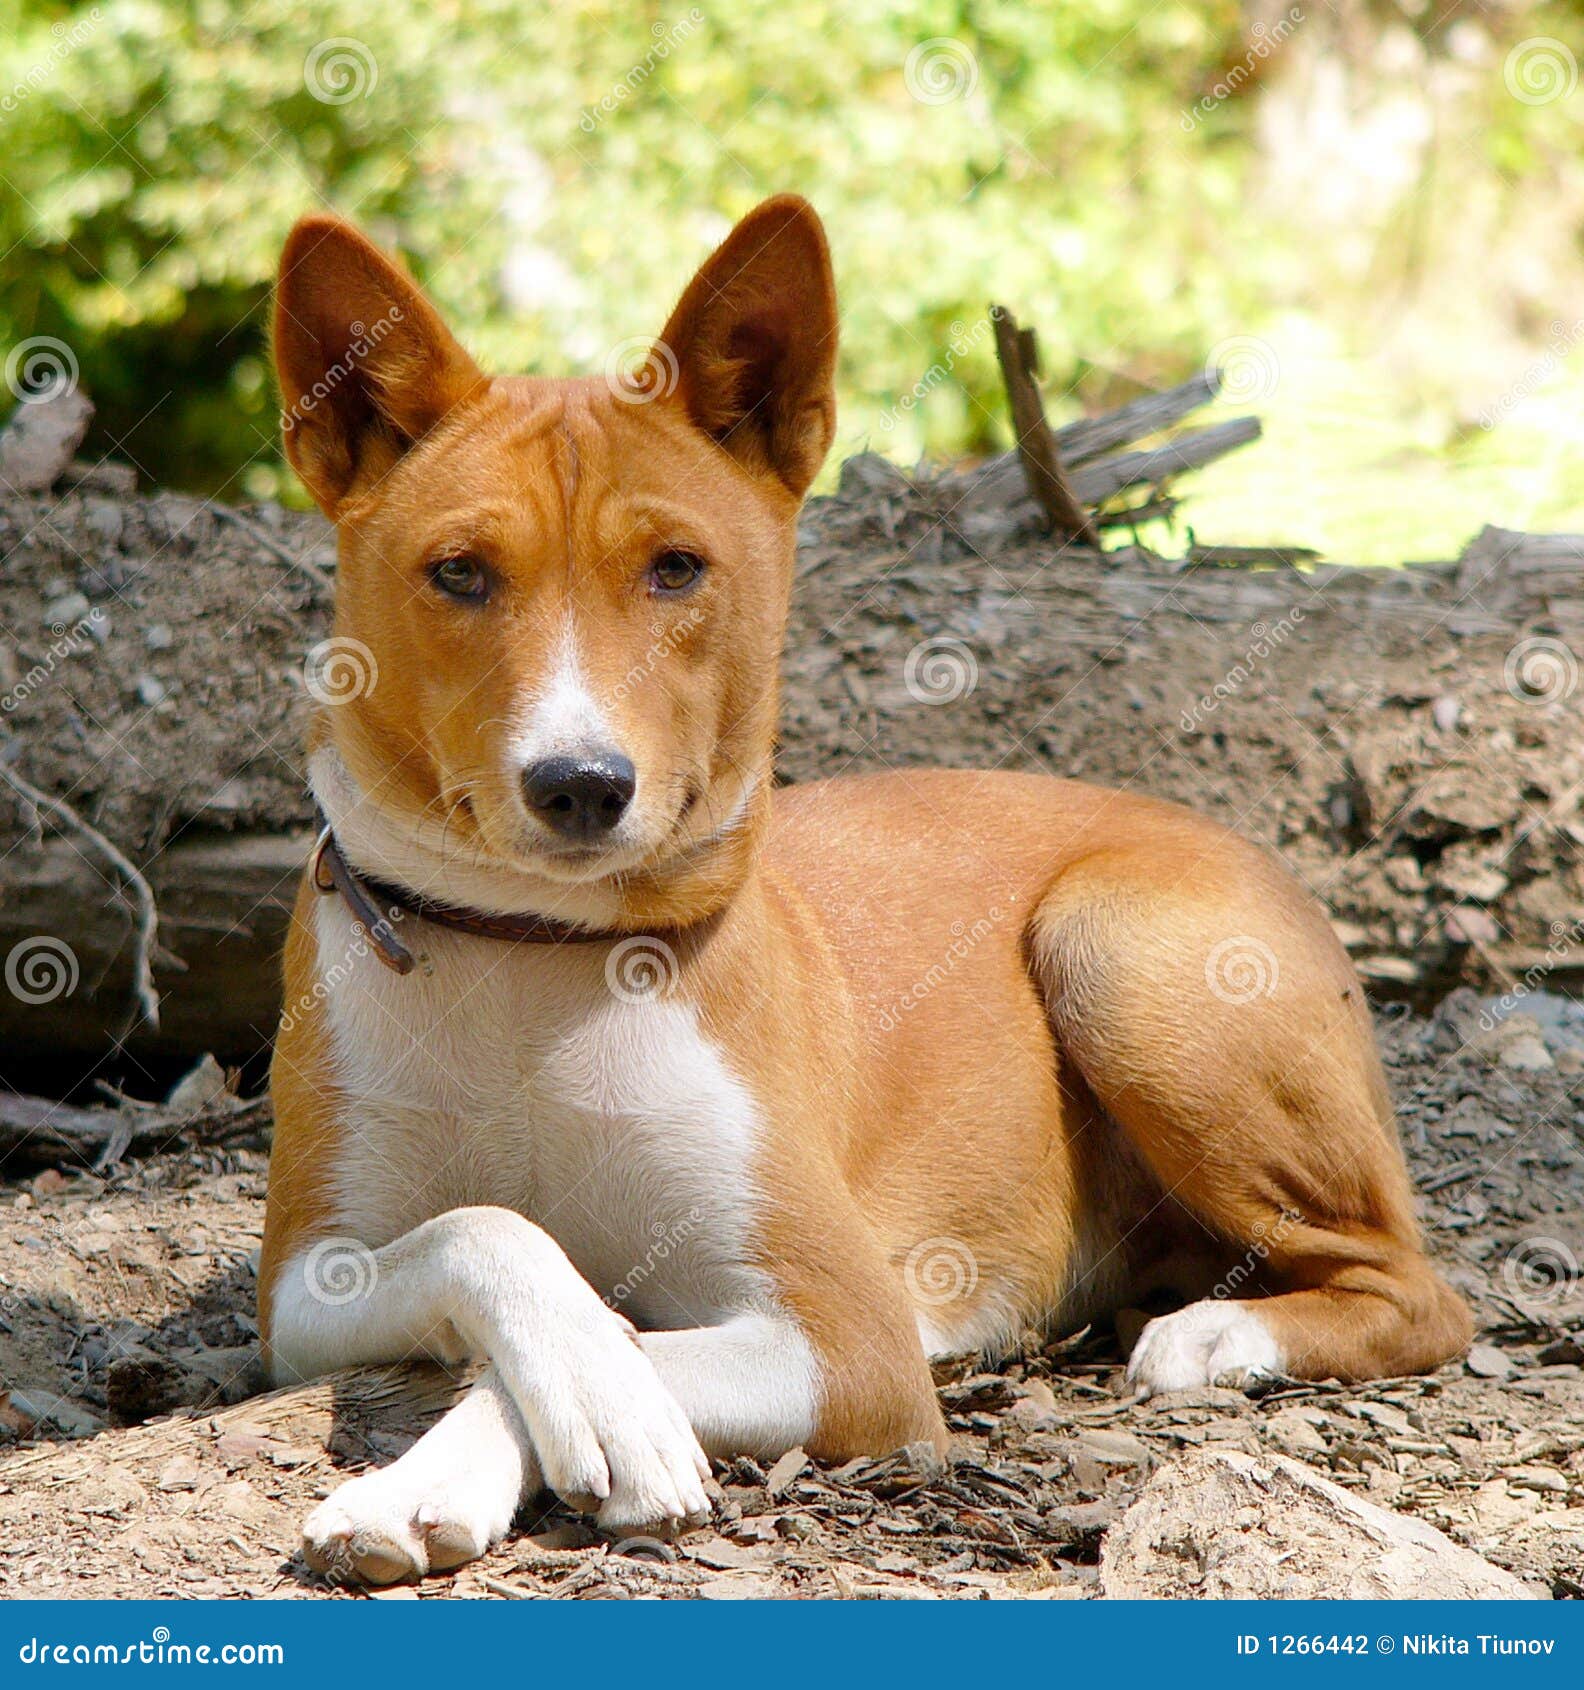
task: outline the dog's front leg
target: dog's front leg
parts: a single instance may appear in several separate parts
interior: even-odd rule
[[[496,1368],[486,1369],[462,1400],[391,1465],[348,1480],[308,1515],[303,1527],[303,1556],[316,1571],[379,1585],[456,1567],[480,1556],[505,1536],[518,1506],[542,1489],[542,1479],[524,1423]]]
[[[311,1377],[339,1367],[425,1355],[452,1358],[462,1352],[488,1358],[493,1367],[468,1398],[393,1467],[350,1484],[329,1500],[328,1508],[361,1484],[360,1510],[378,1500],[383,1517],[399,1510],[419,1477],[437,1484],[441,1470],[478,1467],[496,1503],[488,1521],[490,1538],[499,1536],[528,1483],[542,1480],[577,1506],[597,1510],[601,1525],[617,1529],[705,1514],[708,1466],[683,1412],[635,1341],[629,1324],[600,1300],[550,1236],[518,1214],[499,1208],[466,1208],[439,1215],[373,1253],[325,1239],[299,1253],[283,1268],[275,1291],[269,1341],[277,1377]],[[469,1443],[469,1428],[481,1431],[490,1459]],[[521,1420],[502,1412],[503,1398]]]

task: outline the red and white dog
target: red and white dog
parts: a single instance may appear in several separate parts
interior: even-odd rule
[[[1162,802],[1024,774],[907,773],[772,790],[778,680],[799,505],[832,440],[837,312],[826,242],[809,206],[784,196],[750,213],[699,271],[664,329],[646,379],[487,378],[408,277],[346,223],[315,215],[295,227],[283,256],[274,333],[291,462],[340,534],[336,637],[364,666],[366,684],[321,714],[309,766],[327,829],[294,916],[273,1082],[277,1121],[261,1277],[262,1324],[277,1379],[420,1355],[488,1362],[468,1396],[396,1462],[343,1485],[305,1523],[308,1560],[377,1582],[461,1563],[503,1536],[521,1500],[547,1485],[612,1529],[703,1514],[708,1454],[851,1456],[945,1435],[927,1359],[1010,1343],[1027,1327],[1072,1328],[1167,1283],[1196,1301],[1147,1325],[1128,1368],[1144,1392],[1275,1375],[1357,1378],[1429,1369],[1466,1345],[1470,1316],[1425,1260],[1362,992],[1324,917],[1274,860],[1221,828]],[[1230,945],[1259,959],[1258,992],[1215,990]]]

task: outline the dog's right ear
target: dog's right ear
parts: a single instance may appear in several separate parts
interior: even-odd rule
[[[274,356],[283,402],[283,438],[287,459],[326,515],[333,519],[347,497],[385,474],[405,451],[486,380],[415,283],[349,223],[317,213],[301,219],[292,229],[283,251],[274,308]]]

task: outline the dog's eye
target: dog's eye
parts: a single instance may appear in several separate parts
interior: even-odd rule
[[[705,560],[696,553],[680,549],[668,549],[658,554],[651,564],[649,574],[653,587],[660,592],[671,593],[681,592],[694,585],[706,570]]]
[[[479,560],[470,556],[459,556],[444,559],[431,567],[431,578],[437,587],[448,596],[459,599],[480,600],[487,596],[489,584],[487,572]]]

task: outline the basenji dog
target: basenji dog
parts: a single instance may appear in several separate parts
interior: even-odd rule
[[[1278,1376],[1352,1380],[1430,1370],[1466,1346],[1471,1318],[1426,1260],[1363,991],[1320,909],[1264,849],[1168,803],[1029,773],[891,772],[774,789],[778,683],[800,504],[833,439],[837,306],[824,231],[804,200],[779,196],[751,211],[700,268],[641,366],[581,380],[486,377],[407,274],[346,222],[315,214],[296,225],[283,253],[273,333],[290,463],[339,534],[333,653],[354,675],[319,711],[307,765],[325,829],[294,913],[273,1079],[276,1125],[260,1278],[261,1326],[277,1380],[418,1357],[483,1364],[461,1401],[392,1464],[344,1482],[304,1524],[310,1565],[377,1582],[459,1565],[503,1537],[522,1501],[547,1487],[615,1532],[705,1515],[710,1456],[846,1458],[946,1436],[929,1360],[1076,1328],[1169,1285],[1188,1303],[1144,1325],[1127,1366],[1139,1394]]]

